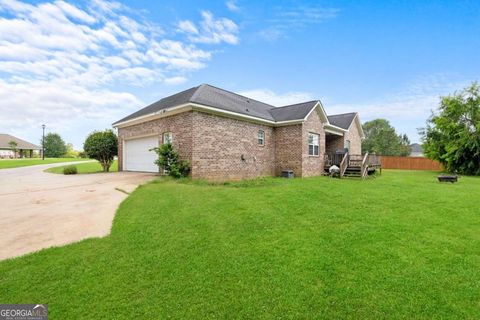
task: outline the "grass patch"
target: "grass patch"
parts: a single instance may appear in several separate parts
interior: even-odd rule
[[[77,164],[75,165],[77,169],[77,173],[79,174],[83,174],[96,173],[103,172],[103,168],[102,167],[98,161],[94,161],[96,162],[92,162]],[[56,167],[50,168],[45,170],[45,172],[55,173],[58,174],[63,174],[64,170],[63,172],[65,166],[58,166],[60,167]],[[118,164],[117,160],[115,160],[110,168],[110,172],[117,172],[118,170]]]
[[[39,158],[34,158],[32,159],[18,159],[4,160],[0,160],[0,169],[12,168],[36,165],[47,164],[64,162],[83,161],[87,161],[91,159],[77,158],[47,158],[43,160]]]
[[[248,185],[214,185],[180,182],[168,179],[141,186],[122,203],[115,218],[110,236],[46,250],[20,258],[0,262],[0,302],[5,303],[49,303],[50,319],[94,319],[168,318],[183,319],[265,318],[310,319],[314,318],[337,319],[421,318],[470,319],[480,318],[480,222],[478,210],[480,178],[461,177],[458,184],[441,184],[436,181],[437,173],[384,170],[384,175],[366,181],[320,177],[305,179],[262,179],[261,183],[252,182]]]

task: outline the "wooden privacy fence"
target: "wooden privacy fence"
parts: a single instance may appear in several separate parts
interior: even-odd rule
[[[394,169],[417,170],[435,170],[440,171],[444,169],[442,165],[437,161],[426,158],[420,157],[411,157],[389,156],[381,156],[381,164],[383,169]]]

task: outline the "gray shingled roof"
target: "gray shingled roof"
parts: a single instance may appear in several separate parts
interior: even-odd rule
[[[283,121],[299,119],[304,119],[312,109],[318,102],[316,99],[315,101],[311,101],[297,104],[280,107],[270,109],[270,112],[276,121]]]
[[[332,115],[328,116],[329,123],[335,126],[348,130],[353,120],[357,114],[358,113],[344,113],[346,114],[342,114]]]
[[[15,141],[17,144],[17,149],[36,150],[41,150],[41,147],[26,141],[10,135],[8,134],[0,134],[0,149],[11,149],[10,145],[9,144],[10,141]]]
[[[410,148],[412,153],[423,153],[423,148],[420,144],[416,143],[414,143],[410,145]]]
[[[193,95],[199,87],[194,87],[189,89],[167,97],[160,100],[152,104],[129,115],[114,123],[114,124],[133,119],[142,116],[148,115],[164,109],[184,104],[189,102]]]
[[[206,84],[200,85],[162,99],[122,119],[114,123],[114,125],[125,121],[152,114],[161,110],[189,103],[194,103],[240,114],[247,115],[270,121],[277,121],[300,120],[305,118],[305,117],[317,103],[319,101],[312,101],[281,107],[277,107],[225,90]]]

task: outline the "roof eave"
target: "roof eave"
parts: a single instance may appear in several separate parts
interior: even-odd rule
[[[327,132],[335,134],[339,134],[343,135],[346,132],[348,132],[348,130],[342,128],[331,124],[330,123],[326,124],[328,123],[324,124],[324,130]]]
[[[113,128],[121,128],[165,117],[193,110],[201,111],[213,114],[220,115],[243,120],[270,125],[271,126],[281,126],[297,124],[305,121],[305,118],[280,121],[275,121],[238,113],[213,107],[195,103],[188,103],[177,106],[160,110],[160,111],[124,121],[120,121],[112,124]]]

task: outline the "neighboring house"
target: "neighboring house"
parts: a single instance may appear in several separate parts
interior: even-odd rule
[[[413,157],[424,157],[423,148],[420,144],[416,143],[414,143],[410,145],[410,149],[411,151],[410,156]]]
[[[8,134],[0,134],[0,158],[3,159],[30,157],[33,157],[33,152],[39,152],[43,149],[36,145]],[[12,141],[16,142],[16,153],[12,148],[10,144],[11,140]]]
[[[295,176],[302,177],[324,174],[325,152],[334,153],[339,149],[349,148],[351,154],[361,154],[361,141],[364,136],[358,113],[328,116],[319,100],[280,107],[274,106],[205,84],[203,84],[160,100],[112,124],[118,129],[119,143],[119,170],[158,172],[158,167],[153,163],[157,156],[150,149],[166,142],[171,142],[178,152],[181,158],[191,163],[191,177],[212,180],[228,180],[280,175],[283,170],[293,170]]]

